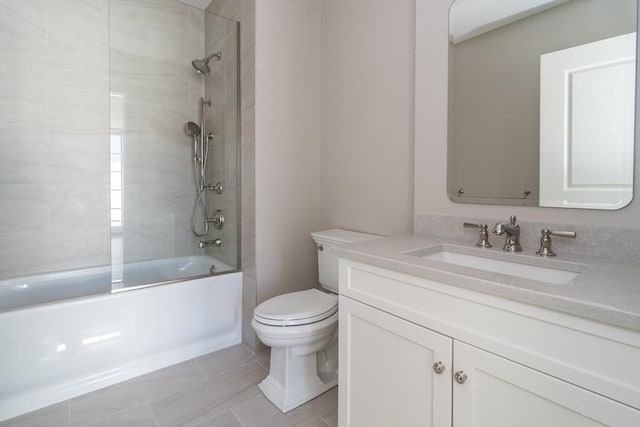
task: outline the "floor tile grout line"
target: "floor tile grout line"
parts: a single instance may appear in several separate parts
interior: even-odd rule
[[[257,363],[264,367],[258,360],[256,353],[249,348],[245,344],[241,343],[238,345],[249,351],[253,355],[253,359],[247,362],[238,365],[234,365],[216,373],[212,376],[208,374],[204,369],[200,362],[198,360],[207,355],[203,355],[192,359],[190,361],[195,363],[198,368],[205,376],[205,378],[210,379],[222,373],[238,367],[244,366],[254,361],[259,362]],[[218,351],[223,351],[223,349]]]
[[[152,399],[148,399],[141,402],[139,402],[131,406],[118,410],[107,415],[102,417],[97,418],[87,423],[81,424],[76,427],[91,427],[91,425],[107,420],[117,415],[119,415],[125,412],[142,405],[147,404],[151,407],[150,403]],[[71,425],[71,418],[70,423]]]
[[[210,409],[213,409],[221,406],[233,399],[234,397],[247,391],[255,387],[257,388],[257,384],[248,384],[246,387],[238,389],[235,394],[227,396],[227,397],[221,400],[217,401],[215,405]],[[192,417],[192,419],[188,420],[186,424],[192,425],[196,425],[208,419],[219,415],[232,407],[238,404],[231,406],[231,404],[228,409],[221,410],[223,411],[218,414],[207,418],[202,419],[194,418],[198,421],[194,421]],[[238,368],[250,364],[256,361],[252,361],[235,367]],[[252,396],[245,400],[253,399],[256,396]],[[210,378],[215,379],[218,375]],[[259,364],[256,365],[260,366]]]
[[[234,412],[233,407],[231,408],[229,408],[229,410],[231,413],[240,424],[241,427],[246,427],[245,425],[237,414]],[[246,399],[245,402],[249,400],[251,399]],[[235,405],[234,407],[238,406],[239,405]]]
[[[210,379],[209,375],[205,372],[203,368],[200,364],[196,359],[193,359],[193,364],[194,362],[199,371],[204,375],[205,379]]]
[[[151,410],[151,416],[156,427],[161,425],[153,408],[152,403],[158,399],[158,397],[153,397],[148,393],[139,395],[143,399],[127,402],[119,402],[125,404],[121,406],[115,405],[117,409],[99,416],[100,411],[88,411],[84,413],[88,415],[88,421],[73,422],[75,418],[78,418],[77,405],[72,401],[84,397],[91,393],[86,393],[59,403],[64,403],[67,419],[63,427],[89,427],[122,414],[135,408],[145,405]],[[204,363],[197,361],[200,357],[169,366],[162,369],[167,369],[185,362],[188,364],[195,363],[195,371],[192,373],[197,374],[198,379],[192,383],[182,384],[176,388],[172,388],[171,392],[187,389],[193,387],[196,383],[216,381],[219,376],[231,373],[231,371],[252,365],[252,369],[258,369],[267,373],[269,370],[263,363],[263,357],[258,357],[258,353],[252,350],[242,343],[240,347],[247,351],[248,360],[229,366],[217,372],[213,375],[207,374]],[[100,389],[95,391],[100,391],[132,381],[136,381],[139,378],[135,377],[125,381],[106,387]],[[246,426],[245,425],[230,406],[228,409],[242,426]],[[254,384],[239,391],[239,393],[243,393],[258,385]],[[226,399],[218,403],[221,405],[226,403],[230,399]],[[254,396],[244,399],[247,401],[256,397]]]
[[[256,364],[264,369],[268,372],[268,368],[265,368],[257,359],[253,359],[244,363],[232,366],[220,371],[216,372],[213,376],[209,376],[207,375],[206,379],[209,380],[215,379],[217,377],[223,374],[229,373],[232,370],[247,366],[248,365],[252,363],[256,363]]]
[[[157,418],[153,410],[153,408],[151,404],[151,398],[147,403],[151,412],[154,423],[156,427],[159,427],[159,422],[158,424]]]

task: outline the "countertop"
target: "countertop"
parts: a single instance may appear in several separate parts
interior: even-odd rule
[[[333,249],[338,256],[426,279],[563,312],[640,332],[640,263],[632,263],[572,254],[559,254],[552,258],[539,257],[531,250],[519,253],[508,253],[501,250],[502,244],[494,244],[494,248],[476,248],[468,243],[459,240],[418,234],[410,234],[371,240],[337,247]],[[440,262],[406,253],[424,248],[451,244],[458,252],[546,267],[557,267],[580,273],[568,283],[554,284]]]

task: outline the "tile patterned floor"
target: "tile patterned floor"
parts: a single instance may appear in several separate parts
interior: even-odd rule
[[[54,405],[0,423],[0,427],[151,427],[177,426],[208,427],[337,427],[337,387],[286,414],[282,414],[258,390],[257,385],[268,373],[269,351],[255,354],[241,344],[145,375]]]

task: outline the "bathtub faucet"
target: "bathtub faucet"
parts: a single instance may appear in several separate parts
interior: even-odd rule
[[[203,249],[207,246],[221,247],[222,245],[222,240],[219,238],[217,238],[212,240],[201,241],[199,242],[199,246],[202,250]]]

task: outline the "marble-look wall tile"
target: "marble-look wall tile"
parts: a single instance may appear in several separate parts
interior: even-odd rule
[[[49,207],[48,218],[48,224],[51,229],[67,230],[76,228],[101,227],[107,229],[110,225],[110,205],[108,185],[103,184],[99,186],[76,185],[72,186],[52,186],[47,193],[46,199]]]
[[[222,60],[212,59],[210,63],[211,73],[204,78],[205,85],[204,94],[211,104],[206,110],[207,133],[213,134],[209,147],[207,181],[214,184],[220,182],[224,187],[222,194],[207,194],[207,210],[211,215],[220,209],[225,217],[225,223],[222,230],[210,229],[211,238],[220,237],[224,240],[221,248],[207,248],[207,253],[233,266],[238,266],[238,252],[239,236],[238,223],[239,195],[237,187],[239,182],[238,155],[239,146],[238,135],[239,119],[237,115],[237,79],[229,78],[229,70],[238,70],[237,55],[237,23],[228,19],[208,13],[205,18],[205,55],[217,52],[222,52]]]
[[[191,215],[197,194],[194,182],[192,140],[184,131],[184,124],[189,121],[198,122],[198,100],[202,95],[204,86],[202,77],[192,69],[191,60],[202,57],[204,49],[204,12],[171,0],[147,0],[132,2],[128,0],[111,0],[111,32],[112,90],[123,96],[125,107],[125,120],[123,156],[123,257],[124,263],[199,254],[198,239],[191,231]]]
[[[255,233],[248,231],[241,230],[241,249],[242,247],[241,263],[244,275],[255,280],[256,279],[255,268]]]
[[[0,233],[10,232],[15,230],[28,231],[46,231],[49,227],[47,214],[49,209],[47,202],[47,192],[45,188],[39,185],[17,184],[2,184],[0,187]]]
[[[563,253],[579,254],[614,259],[621,261],[640,262],[640,230],[624,228],[614,226],[606,227],[600,225],[530,221],[525,218],[517,218],[521,228],[521,242],[524,252],[533,254],[538,250],[541,233],[541,229],[545,228],[553,230],[574,231],[578,234],[575,239],[552,237],[552,245],[560,260]],[[467,241],[474,245],[478,238],[478,230],[462,228],[463,222],[481,223],[487,223],[491,229],[496,222],[508,222],[509,218],[487,218],[432,214],[415,214],[414,219],[414,229],[415,233],[455,238]],[[496,248],[504,244],[504,237],[490,234],[490,241]]]
[[[83,228],[77,227],[71,230],[42,231],[35,233],[27,231],[0,232],[0,239],[3,243],[0,247],[0,277],[5,278],[97,266],[109,264],[110,236],[109,230],[102,227],[91,227]]]
[[[48,0],[34,0],[30,1],[13,2],[5,1],[0,2],[0,36],[30,41],[35,41],[44,44],[47,42],[48,34],[47,28],[48,12]]]
[[[41,136],[31,135],[27,133],[24,135],[12,135],[4,129],[0,129],[0,172],[0,184],[45,184],[46,181],[42,173],[45,163],[45,154],[46,146],[40,142]]]
[[[242,339],[244,344],[253,349],[257,347],[257,339],[250,323],[250,318],[256,305],[258,285],[255,280],[257,276],[255,265],[255,0],[213,0],[207,9],[208,12],[239,22],[240,28],[240,83],[240,105],[233,108],[240,113],[240,178],[241,182],[240,201],[241,208],[240,217],[241,245],[241,263],[245,282],[249,280],[252,285],[243,287],[243,318]],[[237,72],[232,76],[229,69],[227,77],[238,78]],[[225,123],[224,132],[231,130],[229,125]],[[227,86],[227,100],[231,97]]]
[[[243,7],[245,7],[244,2],[236,0],[213,0],[207,9],[208,12],[239,22],[241,20]]]
[[[108,128],[109,124],[108,27],[108,1],[36,0],[27,1],[5,0],[0,3],[0,76],[2,96],[0,102],[0,182],[8,187],[2,188],[0,230],[0,277],[10,277],[108,264],[109,249],[108,198]]]
[[[258,339],[252,326],[251,327],[251,322],[256,305],[257,285],[256,280],[243,274],[243,291],[242,314],[242,343],[255,352],[258,350]]]

